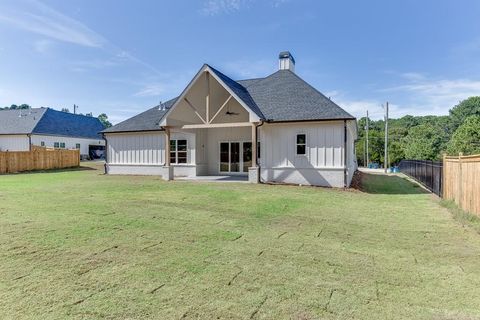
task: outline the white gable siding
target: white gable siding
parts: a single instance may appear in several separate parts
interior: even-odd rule
[[[0,135],[0,151],[27,151],[30,149],[29,146],[29,139],[27,135]]]

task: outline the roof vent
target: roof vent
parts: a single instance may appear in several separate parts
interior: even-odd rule
[[[288,51],[284,51],[279,54],[279,70],[289,70],[293,72],[295,71],[295,60],[291,53]]]

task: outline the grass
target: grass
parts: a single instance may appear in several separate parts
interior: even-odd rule
[[[365,175],[363,192],[317,188],[226,183],[164,182],[157,177],[103,176],[100,170],[60,171],[0,176],[0,314],[2,319],[318,319],[480,319],[480,237],[476,231],[461,224],[429,194],[402,178],[373,175]]]

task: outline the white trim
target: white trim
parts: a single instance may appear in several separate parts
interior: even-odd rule
[[[208,124],[200,124],[188,125],[184,125],[180,128],[185,129],[192,129],[211,128],[223,128],[228,127],[226,128],[235,127],[251,127],[253,123],[247,122],[238,122],[236,123],[228,123]]]
[[[171,136],[167,147],[169,148],[170,152],[170,157],[171,159],[173,153],[175,156],[175,162],[172,162],[170,159],[170,165],[185,165],[190,163],[188,148],[189,142],[188,144],[188,139],[184,138],[178,138],[172,139]],[[185,152],[186,156],[186,162],[184,163],[179,163],[178,160],[178,153],[180,152]],[[186,143],[186,150],[184,151],[179,151],[178,148],[178,141],[180,140],[184,140]],[[175,150],[173,151],[170,150],[170,145],[171,141],[175,141]]]
[[[209,120],[209,124],[211,124],[213,121],[218,115],[221,111],[228,103],[233,96],[231,95],[229,95],[229,97],[227,99],[222,105],[212,118]]]
[[[227,86],[225,84],[215,73],[211,71],[211,70],[207,65],[206,67],[207,69],[216,80],[233,96],[234,96],[238,103],[239,102],[248,112],[249,110],[250,118],[250,122],[256,122],[260,121],[260,119],[253,110],[244,103],[242,99],[241,99]]]
[[[256,122],[260,121],[260,119],[253,110],[244,103],[242,99],[241,99],[211,70],[209,66],[205,64],[190,82],[180,95],[175,102],[169,109],[163,117],[161,123],[160,121],[159,127],[163,127],[167,125],[167,119],[170,114],[177,106],[180,102],[184,100],[188,92],[196,81],[199,79],[203,72],[207,72],[215,78],[223,87],[227,92],[234,97],[241,106],[249,112],[249,118],[250,122]],[[201,120],[205,123],[205,121]]]
[[[307,151],[307,143],[308,139],[307,138],[307,134],[304,132],[297,132],[295,135],[295,154],[296,156],[300,156],[304,157],[307,156],[308,152]],[[300,135],[304,135],[305,137],[305,143],[302,144],[301,142],[299,145],[298,141],[298,136]],[[303,154],[299,154],[298,151],[298,145],[303,146],[305,147],[305,151]]]

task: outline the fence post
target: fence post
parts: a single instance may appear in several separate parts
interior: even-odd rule
[[[443,153],[442,162],[442,170],[441,175],[442,173],[441,182],[441,189],[442,198],[446,198],[445,192],[446,188],[445,183],[446,171],[446,167],[447,163],[446,160],[447,154],[445,153]]]
[[[459,166],[457,182],[458,184],[459,195],[458,206],[461,208],[463,208],[462,203],[463,205],[463,192],[462,175],[463,177],[462,168],[462,158],[463,154],[461,151],[459,154],[458,160]]]

